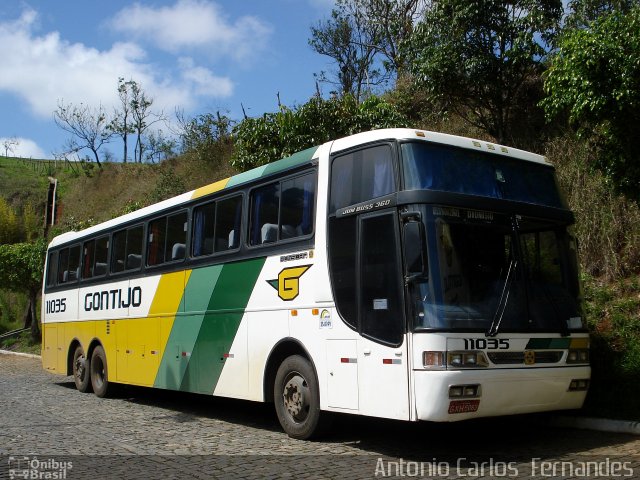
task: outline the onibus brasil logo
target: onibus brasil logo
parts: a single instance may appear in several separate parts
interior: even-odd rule
[[[290,301],[296,298],[299,294],[299,278],[313,265],[307,265],[303,266],[291,267],[282,270],[278,275],[278,279],[268,280],[267,281],[272,287],[278,291],[278,297],[285,301]]]

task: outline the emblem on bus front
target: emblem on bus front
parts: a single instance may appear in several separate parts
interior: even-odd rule
[[[277,279],[267,280],[267,283],[277,290],[279,298],[285,301],[290,301],[296,298],[299,294],[299,279],[312,265],[304,265],[306,266],[291,267],[283,269],[279,274]]]
[[[531,365],[535,364],[535,352],[531,350],[528,350],[524,351],[524,361],[525,365]]]

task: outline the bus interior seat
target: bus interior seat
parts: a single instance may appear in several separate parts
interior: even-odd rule
[[[128,269],[132,269],[139,268],[141,265],[141,255],[135,254],[129,254],[127,257],[126,268]]]
[[[284,224],[282,226],[281,239],[292,238],[298,236],[298,231],[295,226]]]
[[[261,231],[261,243],[269,243],[277,241],[278,226],[275,224],[267,223],[262,226]]]
[[[235,238],[235,229],[233,230],[231,230],[228,236],[228,248],[232,248],[236,247]]]
[[[100,276],[106,274],[107,267],[107,263],[96,262],[94,270],[94,276]]]
[[[184,259],[185,255],[186,247],[184,243],[175,243],[172,248],[172,255],[171,260],[180,260]]]

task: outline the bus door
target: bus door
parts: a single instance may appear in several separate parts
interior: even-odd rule
[[[357,300],[359,313],[358,368],[359,398],[359,410],[361,414],[398,419],[409,419],[409,375],[408,354],[404,315],[402,263],[399,236],[398,215],[396,209],[392,208],[358,216]]]

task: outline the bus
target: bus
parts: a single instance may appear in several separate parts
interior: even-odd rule
[[[48,247],[42,303],[43,334],[42,361],[46,371],[73,377],[78,390],[105,397],[115,384],[127,384],[273,403],[283,430],[293,438],[306,439],[318,433],[335,412],[401,420],[447,422],[482,417],[581,408],[590,381],[589,338],[581,310],[576,241],[570,228],[575,219],[558,189],[553,166],[543,156],[479,140],[414,129],[382,129],[341,138],[77,232],[69,232],[54,238]]]

